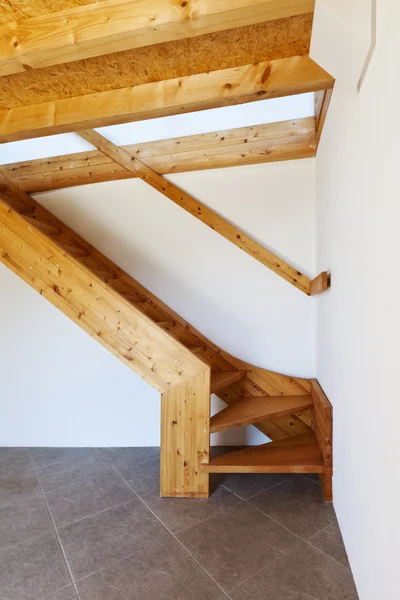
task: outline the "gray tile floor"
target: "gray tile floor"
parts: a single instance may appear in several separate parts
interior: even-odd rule
[[[223,475],[213,479],[213,493],[208,500],[159,499],[159,450],[155,448],[105,449],[14,449],[0,448],[0,600],[227,600],[357,600],[356,592],[332,506],[323,502],[319,482],[313,476],[253,475]]]

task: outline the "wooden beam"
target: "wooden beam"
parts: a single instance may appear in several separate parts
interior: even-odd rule
[[[22,72],[27,67],[33,69],[50,66],[169,41],[182,39],[286,17],[312,12],[314,8],[314,0],[217,0],[211,2],[204,0],[188,0],[177,3],[166,0],[106,0],[101,2],[0,25],[0,76]]]
[[[299,119],[177,138],[124,146],[131,155],[136,156],[161,175],[190,171],[255,164],[312,157],[315,153],[315,117]],[[129,171],[101,152],[96,150],[56,157],[26,161],[2,166],[7,177],[27,193],[32,193],[104,181],[110,181],[136,177],[136,173]]]
[[[317,147],[321,137],[327,114],[333,91],[333,89],[329,89],[323,91],[315,92],[315,117],[316,135]]]
[[[322,292],[327,290],[330,286],[330,275],[326,271],[322,272],[315,278],[311,282],[310,295],[314,295]]]
[[[125,168],[134,172],[144,181],[205,224],[264,265],[306,294],[310,295],[310,279],[252,239],[236,227],[215,213],[182,190],[154,171],[122,148],[115,145],[100,134],[93,130],[86,130],[78,133],[84,138]]]
[[[0,142],[4,142],[58,133],[133,121],[230,105],[270,98],[328,89],[333,86],[333,79],[307,56],[297,56],[288,58],[168,80],[48,102],[36,105],[21,106],[7,110],[0,111]]]

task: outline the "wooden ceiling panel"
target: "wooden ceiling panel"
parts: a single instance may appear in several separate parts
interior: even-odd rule
[[[205,35],[193,38],[159,44],[55,66],[32,70],[0,78],[0,109],[6,109],[52,101],[158,81],[229,68],[269,60],[307,54],[309,50],[313,14],[302,15]],[[27,13],[31,4],[21,3],[21,10]],[[48,8],[54,2],[42,0],[43,6]],[[55,10],[59,10],[59,2],[55,2]],[[66,3],[62,2],[64,9]]]

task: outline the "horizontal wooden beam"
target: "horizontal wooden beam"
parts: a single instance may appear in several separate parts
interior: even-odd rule
[[[237,166],[312,157],[315,153],[315,117],[301,119],[235,129],[124,146],[131,155],[136,156],[161,175],[198,170]],[[27,193],[32,193],[104,181],[110,181],[136,177],[136,173],[128,170],[100,151],[96,150],[55,157],[27,161],[1,166],[7,177]]]
[[[252,239],[243,232],[182,190],[154,171],[122,148],[115,145],[96,131],[92,130],[80,131],[81,136],[127,169],[135,172],[137,176],[209,227],[227,239],[235,245],[306,294],[310,295],[310,279]]]
[[[307,56],[297,56],[239,67],[145,84],[33,105],[23,106],[0,111],[0,142],[4,142],[58,133],[133,121],[230,105],[270,98],[285,96],[332,88],[333,79]]]
[[[178,2],[167,0],[106,0],[101,2],[0,25],[0,76],[22,72],[27,67],[33,69],[50,66],[169,41],[182,39],[286,17],[312,12],[314,8],[314,0],[216,0],[189,0]]]

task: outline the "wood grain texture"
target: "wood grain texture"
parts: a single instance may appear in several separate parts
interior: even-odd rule
[[[161,436],[160,459],[160,496],[167,497],[208,498],[209,494],[209,484],[208,475],[200,469],[200,465],[207,462],[209,458],[210,388],[210,377],[209,370],[205,370],[189,380],[163,394],[161,401]]]
[[[123,146],[125,150],[142,161],[160,175],[192,171],[297,159],[315,156],[316,141],[315,136],[315,118],[309,117],[299,119],[190,136]],[[103,181],[110,181],[136,177],[136,173],[128,170],[100,151],[96,150],[55,157],[26,161],[5,165],[1,167],[7,177],[27,193],[31,193],[87,184]]]
[[[313,402],[313,428],[322,454],[324,465],[324,472],[320,477],[324,495],[325,501],[332,501],[333,456],[332,452],[333,442],[333,421],[332,406],[322,389],[320,385],[316,379],[311,379],[311,394]]]
[[[7,110],[0,111],[0,142],[10,141],[88,128],[114,124],[206,109],[265,99],[285,96],[330,88],[333,84],[332,78],[306,55],[289,58],[185,77],[93,94],[28,106],[22,106]]]
[[[299,271],[253,240],[243,232],[182,190],[147,166],[137,158],[132,156],[124,149],[115,145],[99,133],[93,130],[79,131],[80,135],[125,168],[134,172],[144,181],[202,222],[281,277],[306,294],[310,295],[310,280]]]
[[[315,278],[311,281],[310,294],[313,295],[320,293],[327,290],[330,286],[330,275],[326,271],[322,272]]]
[[[227,407],[212,417],[210,423],[210,432],[213,433],[225,431],[230,429],[260,422],[270,418],[279,417],[309,409],[314,405],[310,396],[273,396],[247,397],[245,396],[233,404]]]
[[[316,131],[317,144],[319,144],[326,118],[327,114],[333,91],[333,88],[328,90],[320,91],[315,93],[315,109]]]
[[[246,371],[241,371],[236,370],[232,371],[215,371],[211,373],[211,392],[216,393],[220,391],[238,381],[246,376]]]
[[[202,465],[202,470],[208,473],[324,473],[324,465],[319,447],[315,436],[312,432],[282,440],[229,453],[211,459],[209,463]]]
[[[229,68],[292,56],[308,54],[312,23],[312,13],[228,30],[177,41],[172,41],[59,65],[32,70],[17,74],[0,78],[0,109],[14,108],[23,105],[33,105],[56,100],[128,87]],[[63,8],[63,2],[54,0],[53,11]],[[24,2],[23,7],[29,9],[28,2]],[[0,17],[4,4],[0,2]],[[36,0],[37,8],[40,0]]]
[[[96,3],[6,24],[0,26],[0,76],[22,72],[27,67],[33,69],[75,61],[154,44],[187,38],[276,19],[312,12],[314,8],[314,0],[288,0],[283,3],[279,0],[190,0],[181,3],[169,0],[106,0],[99,4]]]

